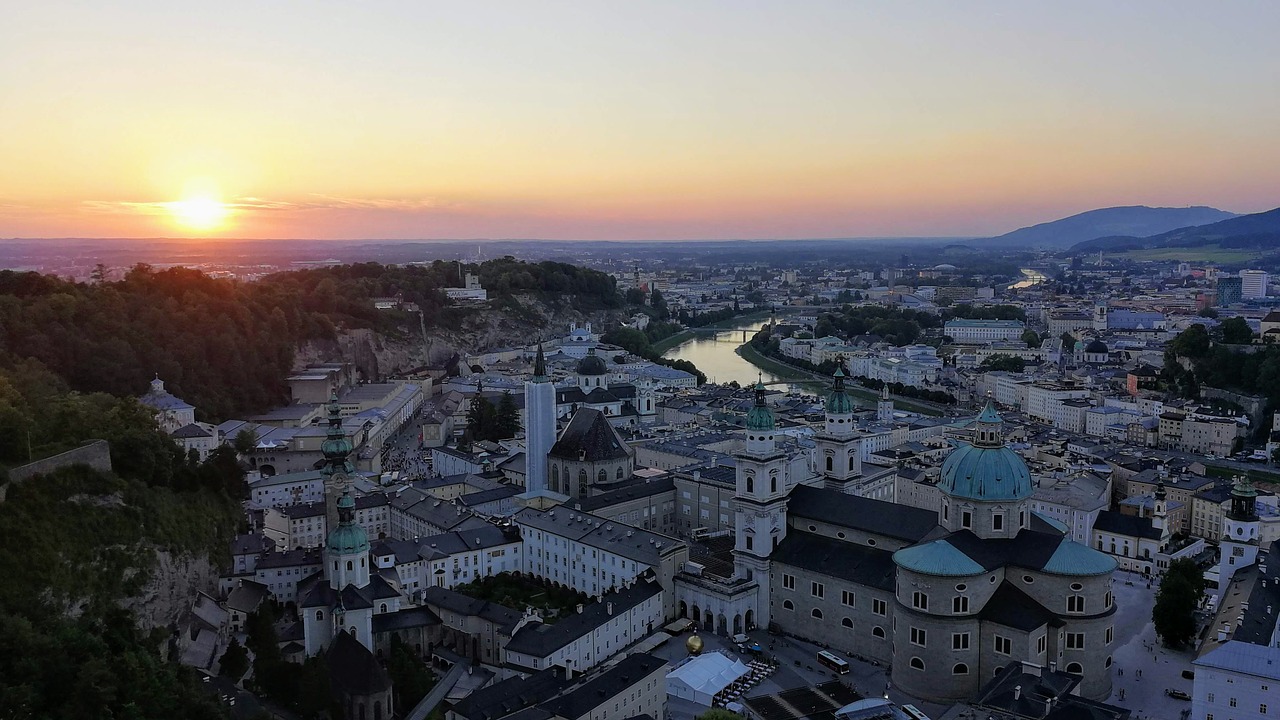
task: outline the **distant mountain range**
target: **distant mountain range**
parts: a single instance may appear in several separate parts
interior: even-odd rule
[[[1099,237],[1078,243],[1072,246],[1068,251],[1084,253],[1101,251],[1116,252],[1133,249],[1183,247],[1198,247],[1214,245],[1224,248],[1252,250],[1280,250],[1280,208],[1272,210],[1253,214],[1237,216],[1216,222],[1178,228],[1147,236],[1119,236]]]
[[[1202,226],[1238,217],[1234,213],[1203,206],[1180,208],[1156,208],[1144,206],[1123,206],[1093,210],[1057,220],[1022,228],[1000,236],[973,242],[979,245],[991,247],[1009,247],[1074,248],[1088,241],[1119,237],[1130,239],[1143,238],[1192,226]]]

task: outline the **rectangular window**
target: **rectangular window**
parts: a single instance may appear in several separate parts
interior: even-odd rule
[[[849,607],[855,607],[855,595],[850,591],[844,590],[846,591],[842,591],[842,604]]]
[[[965,650],[969,649],[970,633],[953,633],[953,650]]]
[[[1113,640],[1114,634],[1114,630],[1113,626],[1108,626],[1105,631],[1105,644],[1111,644]]]
[[[745,547],[748,551],[753,549],[753,537],[750,535],[745,535]]]
[[[1007,655],[1011,654],[1011,639],[997,634],[994,638],[994,649],[997,654]]]
[[[1037,641],[1037,652],[1041,654],[1045,653],[1047,648],[1047,634],[1040,636]]]
[[[992,526],[993,530],[998,531],[1003,530],[1003,515],[998,513],[992,515]]]
[[[819,598],[823,598],[825,590],[823,583],[812,582],[811,587],[811,593],[813,597]]]
[[[926,640],[927,635],[926,630],[914,627],[910,627],[910,641],[913,645],[917,645],[923,647],[927,647]]]
[[[1080,650],[1085,648],[1085,633],[1066,633],[1066,649]]]
[[[962,511],[962,528],[969,529],[972,527],[972,515],[970,511]]]
[[[924,610],[928,610],[928,598],[927,594],[917,591],[913,592],[912,603],[914,608]]]
[[[1085,610],[1085,598],[1081,595],[1072,595],[1067,597],[1067,611],[1070,613],[1083,613]]]
[[[880,616],[885,616],[887,613],[887,606],[884,600],[877,599],[873,599],[873,613]]]
[[[968,612],[969,608],[969,600],[967,596],[956,596],[953,600],[953,613],[959,614]]]
[[[795,589],[795,577],[791,575],[787,574],[783,574],[782,581],[784,589],[793,590]]]

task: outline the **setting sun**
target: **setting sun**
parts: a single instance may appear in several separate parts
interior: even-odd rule
[[[230,207],[221,201],[215,191],[208,187],[191,187],[197,183],[190,183],[182,199],[168,204],[168,208],[176,222],[189,229],[201,231],[209,231],[218,229],[224,224],[230,213]]]

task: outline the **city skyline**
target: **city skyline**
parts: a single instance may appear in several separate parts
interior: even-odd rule
[[[1271,132],[1280,118],[1280,98],[1268,91],[1280,69],[1265,32],[1280,19],[1280,7],[1261,3],[1160,5],[1158,12],[1103,3],[851,6],[837,3],[735,7],[715,3],[531,7],[516,3],[458,7],[398,4],[376,8],[233,4],[205,8],[137,2],[98,8],[51,3],[14,8],[0,33],[0,55],[15,71],[0,78],[0,93],[15,109],[0,116],[0,237],[187,237],[381,239],[516,238],[635,240],[992,235],[1098,207],[1210,205],[1241,214],[1271,209],[1280,179],[1280,149]]]

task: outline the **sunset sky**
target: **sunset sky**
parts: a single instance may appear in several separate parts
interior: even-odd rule
[[[984,235],[1110,205],[1210,205],[1238,213],[1280,207],[1280,2],[904,2],[845,0],[829,2],[535,2],[64,2],[8,2],[0,12],[0,237],[483,238],[640,239]]]

